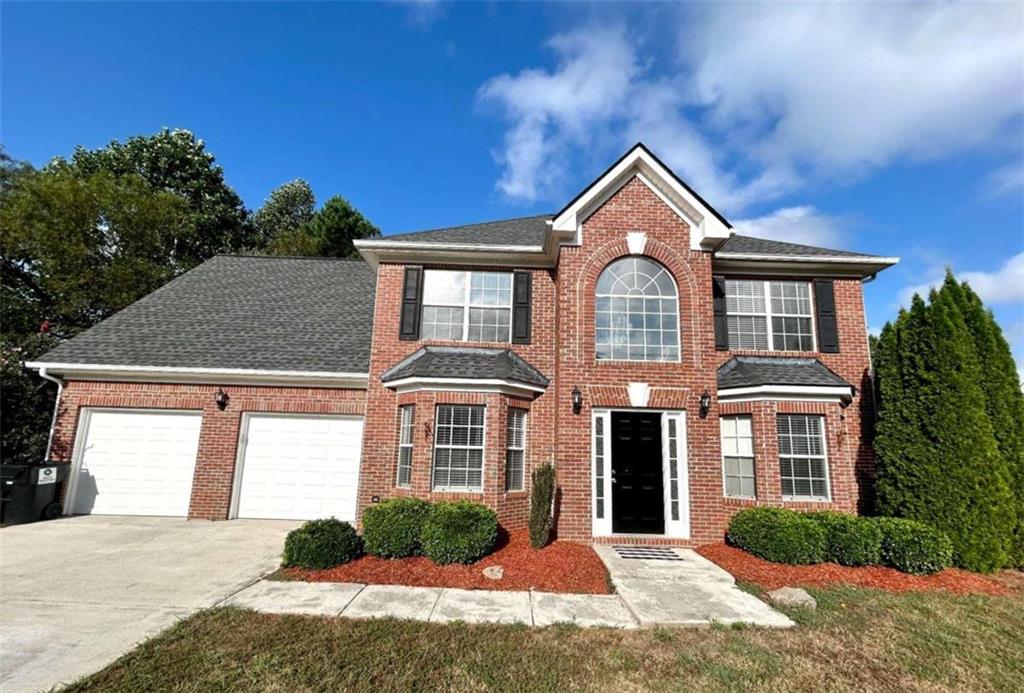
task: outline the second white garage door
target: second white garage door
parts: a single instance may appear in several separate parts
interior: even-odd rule
[[[270,519],[315,519],[333,516],[345,521],[354,521],[362,439],[363,421],[361,417],[266,415],[251,414],[245,417],[237,496],[236,517]]]

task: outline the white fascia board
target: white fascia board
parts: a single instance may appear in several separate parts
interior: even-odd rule
[[[642,180],[691,226],[691,246],[696,249],[707,249],[727,239],[733,231],[715,215],[709,208],[678,182],[674,176],[638,145],[600,179],[591,185],[589,189],[553,220],[551,228],[570,243],[578,244],[583,222],[611,195],[635,175],[640,175]]]
[[[56,373],[67,379],[139,382],[230,384],[289,386],[310,386],[355,389],[366,389],[368,380],[368,373],[213,368],[170,367],[44,362],[26,362],[25,367],[38,370],[45,367],[49,373]]]
[[[531,395],[545,392],[546,388],[516,381],[501,379],[438,378],[417,377],[401,378],[384,384],[386,388],[393,389],[399,394],[408,392],[425,391],[448,391],[497,393],[517,395]]]
[[[718,398],[720,402],[764,401],[786,400],[807,401],[850,401],[853,396],[853,389],[848,386],[803,386],[781,385],[763,385],[749,387],[718,389]]]
[[[901,258],[895,257],[850,256],[778,256],[732,253],[716,253],[713,258],[713,272],[734,273],[758,273],[771,274],[848,276],[861,278],[873,275],[898,263]]]
[[[557,261],[557,245],[547,243],[543,246],[517,245],[455,244],[393,242],[376,240],[362,240],[355,243],[361,255],[374,268],[381,262],[408,263],[428,263],[462,265],[486,265],[516,267],[553,267]]]

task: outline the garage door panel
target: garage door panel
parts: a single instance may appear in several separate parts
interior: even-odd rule
[[[332,516],[354,522],[363,426],[362,418],[272,416],[268,415],[250,415],[246,443],[241,466],[237,516],[245,518],[314,519]]]
[[[72,512],[78,514],[108,514],[186,516],[188,511],[202,419],[201,414],[192,412],[114,411],[89,411],[85,419],[86,428],[75,484]]]

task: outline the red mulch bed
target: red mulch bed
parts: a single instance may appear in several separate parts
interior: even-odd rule
[[[828,587],[839,583],[896,592],[944,590],[957,594],[1011,595],[1016,592],[1003,580],[959,569],[951,568],[932,575],[922,576],[909,575],[891,568],[878,566],[848,567],[832,563],[798,566],[768,562],[739,549],[721,543],[699,547],[697,552],[718,565],[740,580],[753,583],[767,590],[772,590],[785,586]]]
[[[325,570],[285,569],[282,574],[291,579],[319,582],[345,582],[497,590],[535,590],[548,592],[609,594],[605,566],[590,546],[557,541],[540,550],[535,550],[530,546],[528,533],[524,529],[499,538],[499,545],[495,552],[472,565],[437,565],[425,557],[394,559],[364,556],[348,563]],[[484,578],[482,570],[490,566],[501,566],[504,572],[500,581]]]

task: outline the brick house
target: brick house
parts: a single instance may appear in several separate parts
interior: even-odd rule
[[[695,544],[719,541],[732,512],[757,504],[854,512],[870,499],[872,402],[862,284],[897,259],[745,237],[639,143],[557,213],[358,241],[361,260],[217,256],[29,365],[61,386],[49,456],[73,465],[64,497],[64,512],[186,516],[204,519],[358,517],[365,506],[393,496],[474,500],[492,507],[509,529],[525,527],[532,469],[553,461],[560,486],[556,525],[560,538],[578,541]]]

